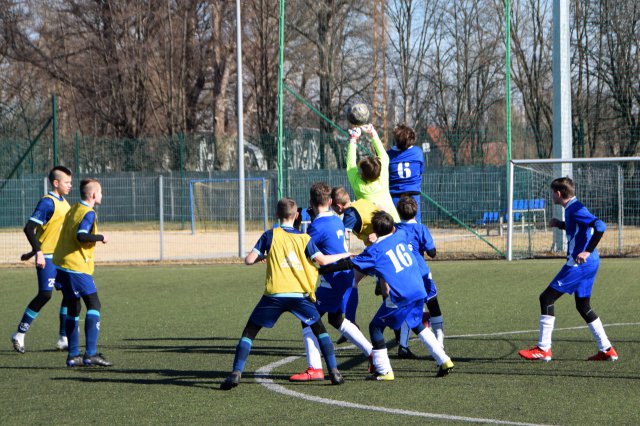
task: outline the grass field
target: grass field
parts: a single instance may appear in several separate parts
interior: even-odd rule
[[[246,320],[263,289],[264,265],[249,267],[238,265],[97,267],[96,279],[102,304],[100,351],[115,364],[110,368],[65,368],[65,354],[53,350],[56,337],[59,294],[44,308],[26,338],[27,354],[14,353],[9,340],[27,303],[35,294],[35,274],[30,268],[0,269],[0,393],[0,424],[350,424],[434,424],[467,422],[515,424],[640,424],[640,297],[638,260],[604,259],[592,302],[621,358],[615,363],[583,361],[598,350],[569,296],[557,302],[552,363],[526,362],[519,358],[516,351],[537,342],[538,295],[561,266],[562,260],[432,262],[445,321],[446,347],[457,367],[448,378],[435,379],[436,366],[416,339],[410,343],[419,360],[397,360],[395,348],[389,350],[397,380],[393,382],[366,382],[366,362],[356,349],[338,349],[337,359],[347,383],[337,387],[325,383],[290,384],[287,377],[306,368],[299,324],[291,315],[283,316],[274,329],[263,330],[256,340],[240,387],[226,393],[217,389],[231,367],[236,344]],[[381,301],[373,295],[372,281],[362,283],[358,322],[365,327]],[[333,329],[329,330],[334,340],[339,336]]]

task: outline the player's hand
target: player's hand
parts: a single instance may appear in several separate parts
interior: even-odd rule
[[[360,127],[356,127],[348,130],[348,131],[350,138],[350,142],[357,142],[357,141],[361,135],[362,131],[361,131]]]
[[[378,137],[377,131],[376,130],[373,125],[374,124],[369,123],[362,126],[361,127],[362,131],[374,137]]]
[[[578,264],[582,264],[586,263],[588,258],[591,254],[591,253],[586,251],[579,253],[576,257],[576,263]]]
[[[377,241],[377,234],[373,233],[372,233],[368,235],[367,238],[368,241],[373,244],[374,243]]]
[[[552,227],[560,227],[562,223],[563,222],[556,218],[551,218],[549,222],[549,226]]]
[[[36,268],[40,269],[44,269],[46,265],[46,261],[44,257],[44,255],[42,251],[38,251],[36,254],[36,261],[35,259]]]
[[[102,233],[103,237],[102,243],[105,244],[109,241],[109,239],[108,234],[103,234]]]

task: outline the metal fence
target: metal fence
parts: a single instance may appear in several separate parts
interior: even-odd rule
[[[236,257],[238,253],[238,221],[231,217],[237,205],[237,174],[229,172],[186,173],[182,176],[170,173],[157,174],[137,172],[96,175],[103,185],[103,203],[97,207],[100,230],[110,235],[110,242],[97,248],[97,261],[124,262],[178,260],[197,260]],[[505,191],[506,170],[502,167],[458,167],[428,170],[423,176],[423,191],[430,199],[422,198],[423,222],[430,227],[438,248],[438,259],[503,258],[506,251],[506,233],[493,224],[483,222],[485,212],[496,211],[503,215],[507,212],[508,195]],[[29,247],[22,229],[47,186],[46,178],[32,175],[1,182],[5,186],[0,192],[0,263],[17,263],[21,253],[28,251]],[[277,192],[275,171],[248,171],[246,178],[265,181],[265,197],[261,185],[247,185],[246,204],[249,217],[246,230],[244,253],[251,249],[263,231],[265,210],[267,228],[273,226]],[[333,186],[341,185],[350,190],[344,169],[288,171],[283,193],[305,208],[308,204],[309,188],[313,182],[324,181]],[[626,201],[625,208],[624,246],[609,255],[640,255],[635,231],[640,228],[640,179],[636,171],[626,179],[620,189]],[[189,193],[189,181],[212,180],[218,182],[214,190],[200,191],[198,204],[206,205],[207,217],[198,219],[201,225],[192,226],[193,208]],[[75,187],[68,198],[71,203],[78,201],[79,177],[74,177]],[[541,236],[544,225],[541,214],[532,228]],[[546,201],[546,220],[552,216],[551,203]],[[527,192],[528,181],[523,180],[522,187],[514,192]],[[599,195],[593,199],[607,203],[605,197]],[[219,182],[225,179],[229,180],[227,186]],[[592,191],[606,191],[595,187]],[[597,203],[592,207],[599,212]]]

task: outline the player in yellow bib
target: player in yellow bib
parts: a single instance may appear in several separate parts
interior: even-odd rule
[[[299,213],[295,201],[285,198],[278,201],[276,215],[281,222],[280,226],[265,232],[245,259],[245,264],[252,265],[266,258],[267,266],[265,292],[251,314],[236,348],[232,372],[221,385],[221,390],[230,390],[238,385],[254,340],[262,327],[272,328],[281,314],[289,311],[309,327],[317,338],[329,372],[332,385],[340,385],[345,381],[338,370],[333,345],[322,321],[315,305],[315,288],[318,278],[318,272],[313,260],[323,266],[351,255],[348,253],[324,255],[311,240],[310,236],[302,233],[294,228],[294,222]]]
[[[102,191],[100,183],[94,179],[83,179],[80,185],[81,201],[75,204],[68,213],[64,221],[59,241],[54,253],[53,261],[58,271],[58,279],[65,297],[68,301],[68,310],[65,325],[68,341],[68,354],[66,364],[70,367],[85,365],[112,366],[101,354],[97,352],[97,344],[100,328],[100,310],[101,306],[96,287],[93,279],[95,246],[97,242],[108,243],[108,235],[98,234],[97,217],[94,206],[102,203]],[[80,357],[79,338],[79,316],[81,309],[81,297],[86,306],[85,327],[86,348],[84,356]]]
[[[27,260],[35,255],[35,263],[38,281],[38,292],[28,305],[24,312],[17,329],[11,338],[14,350],[20,353],[25,353],[25,335],[43,307],[51,298],[54,287],[59,290],[59,286],[56,282],[56,270],[52,261],[53,253],[57,243],[64,218],[70,207],[65,197],[70,192],[72,185],[72,173],[68,168],[61,166],[56,166],[50,172],[48,177],[52,190],[40,199],[33,213],[24,227],[24,232],[31,246],[32,250],[22,256],[22,260]],[[59,350],[67,350],[67,339],[64,325],[67,311],[65,299],[63,298],[60,309],[59,337],[56,346]]]

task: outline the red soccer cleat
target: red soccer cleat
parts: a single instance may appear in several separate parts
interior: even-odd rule
[[[551,348],[545,351],[539,348],[538,346],[534,346],[533,348],[520,350],[518,353],[522,358],[530,360],[538,360],[551,361],[552,355]]]
[[[373,355],[369,355],[368,360],[368,373],[372,374],[375,373],[376,370],[373,361]]]
[[[324,380],[324,373],[322,369],[318,369],[308,368],[307,370],[301,373],[292,375],[289,379],[289,381],[296,382],[319,381]]]
[[[588,358],[588,360],[593,361],[614,361],[618,360],[618,355],[614,348],[610,347],[607,351],[600,351],[595,355]]]

